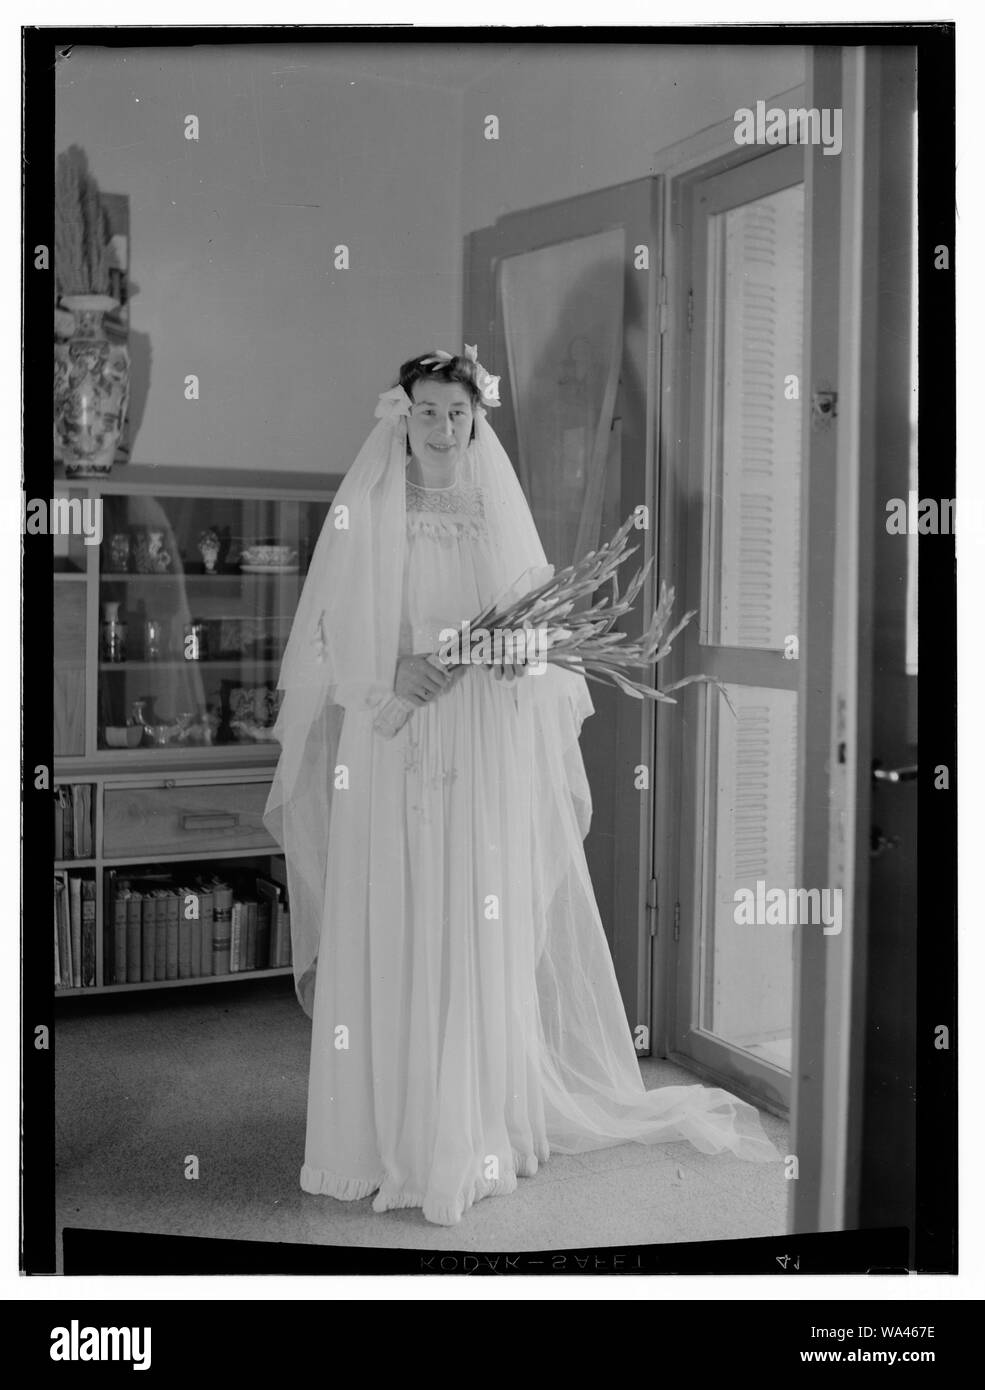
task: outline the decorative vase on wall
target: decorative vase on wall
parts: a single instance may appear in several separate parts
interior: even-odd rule
[[[54,402],[55,436],[64,458],[66,477],[105,476],[110,472],[126,416],[129,395],[130,363],[128,346],[108,339],[103,328],[103,315],[118,304],[110,295],[65,295],[62,303],[75,314],[76,330],[68,342],[55,342]]]

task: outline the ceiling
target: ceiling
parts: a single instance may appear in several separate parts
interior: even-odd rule
[[[408,34],[407,41],[355,42],[351,44],[327,45],[320,56],[326,66],[347,70],[354,76],[462,92],[517,54],[518,44],[497,44],[479,40],[473,43],[453,43],[427,42],[418,30]]]

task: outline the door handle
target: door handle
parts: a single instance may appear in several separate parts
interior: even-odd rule
[[[883,769],[879,760],[875,760],[872,765],[872,780],[877,783],[894,783],[916,780],[918,772],[918,765],[911,765],[890,769]]]
[[[188,831],[233,828],[239,825],[240,817],[238,813],[224,812],[214,812],[190,813],[181,814],[181,828]]]

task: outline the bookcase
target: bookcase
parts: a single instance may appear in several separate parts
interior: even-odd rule
[[[60,997],[225,982],[291,972],[284,859],[261,821],[280,747],[271,737],[280,697],[275,685],[300,591],[341,475],[126,464],[108,478],[68,478],[56,462],[53,499],[72,524],[54,535],[54,770],[56,996]],[[218,928],[188,912],[189,892],[204,905],[217,881],[242,908],[243,948],[238,969],[229,970]],[[137,896],[160,899],[158,937],[130,917],[118,905]],[[247,964],[246,918],[253,917],[258,947]]]

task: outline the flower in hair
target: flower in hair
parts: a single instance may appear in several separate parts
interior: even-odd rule
[[[498,389],[500,377],[491,375],[477,360],[477,345],[465,345],[465,356],[472,361],[475,367],[476,383],[479,389],[483,405],[487,407],[497,407],[501,404]]]
[[[498,389],[500,377],[491,375],[477,360],[477,345],[466,345],[463,356],[473,363],[476,385],[480,393],[481,402],[483,407],[497,407],[501,404]],[[421,359],[421,365],[428,366],[453,360],[453,355],[443,350],[437,350],[427,358]]]
[[[374,413],[375,418],[390,420],[395,422],[400,418],[410,414],[412,403],[403,386],[398,385],[390,390],[380,394]]]

